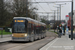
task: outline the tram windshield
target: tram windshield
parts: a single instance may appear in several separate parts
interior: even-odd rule
[[[13,29],[13,33],[25,33],[26,31],[25,30],[25,26],[24,22],[16,22],[15,24],[14,22]]]

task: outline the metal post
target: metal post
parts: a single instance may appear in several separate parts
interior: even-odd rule
[[[57,8],[57,22],[58,20],[58,6]]]
[[[57,34],[58,32],[58,6],[57,8]]]
[[[49,14],[48,12],[47,15],[47,19],[48,21]]]
[[[35,21],[36,19],[36,14],[35,16]]]
[[[1,6],[0,4],[1,8],[0,6],[1,11],[0,14],[1,12],[0,16],[2,16],[0,19],[1,20],[3,16],[4,8],[4,0],[1,0],[1,4],[0,2]],[[3,38],[3,32],[2,34],[3,31],[1,29],[1,38]]]
[[[36,21],[37,19],[37,13],[36,15]]]
[[[55,31],[55,9],[54,11],[54,33]]]
[[[61,4],[60,6],[60,22],[61,20]]]
[[[73,0],[72,0],[72,4],[71,15],[71,40],[73,40]]]
[[[36,13],[35,16],[35,20],[37,20],[36,17]]]
[[[28,17],[28,7],[27,4],[28,6],[28,1],[26,0],[26,17]]]
[[[1,38],[3,38],[3,30],[1,30]]]

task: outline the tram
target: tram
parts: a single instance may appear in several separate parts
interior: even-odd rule
[[[24,17],[15,17],[13,18],[12,27],[12,41],[34,41],[35,40],[44,38],[46,36],[45,32],[46,34],[46,24],[41,22],[39,22],[33,19]]]

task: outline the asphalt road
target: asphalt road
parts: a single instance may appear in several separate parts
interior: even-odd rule
[[[0,50],[38,50],[45,45],[57,37],[58,36],[54,33],[50,32],[47,31],[46,35],[47,37],[43,39],[34,41],[35,42],[10,42],[12,41],[0,44]]]

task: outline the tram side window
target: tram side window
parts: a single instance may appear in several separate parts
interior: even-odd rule
[[[28,28],[31,28],[31,23],[28,23]]]
[[[34,24],[31,24],[31,27],[33,31],[34,29]]]
[[[28,23],[27,27],[28,25],[28,32],[30,35],[31,31],[31,23]]]

